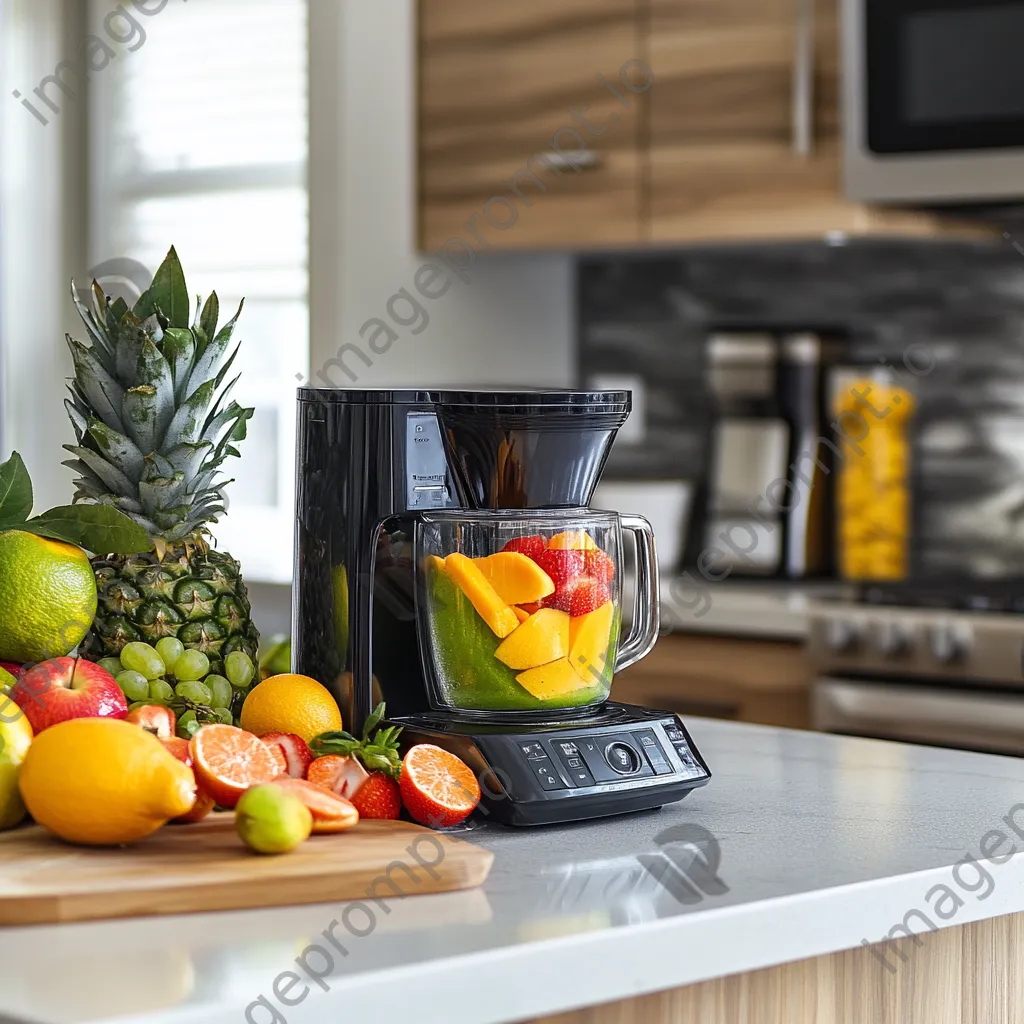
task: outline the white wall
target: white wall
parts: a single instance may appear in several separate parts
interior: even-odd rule
[[[311,292],[312,378],[346,341],[367,349],[357,330],[369,317],[386,317],[386,302],[401,286],[413,290],[413,275],[425,258],[415,253],[415,28],[413,0],[347,0],[326,4],[312,0],[311,12]],[[422,300],[431,320],[416,337],[399,327],[400,337],[367,368],[357,359],[345,360],[360,377],[354,384],[335,370],[331,382],[348,386],[541,384],[563,386],[574,382],[574,302],[571,261],[567,254],[527,253],[483,256],[471,270],[472,284],[456,281],[445,294],[432,301]],[[337,124],[337,147],[326,125]]]

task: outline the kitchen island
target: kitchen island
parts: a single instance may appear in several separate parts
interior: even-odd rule
[[[420,1024],[696,1022],[712,1024],[1014,1024],[1024,1018],[1024,760],[696,719],[688,724],[715,777],[683,802],[655,812],[570,826],[516,832],[488,825],[461,833],[497,854],[485,886],[452,894],[415,896],[414,872],[393,872],[406,897],[348,903],[0,930],[0,1020],[88,1023],[112,1020],[165,1024],[415,1021]]]

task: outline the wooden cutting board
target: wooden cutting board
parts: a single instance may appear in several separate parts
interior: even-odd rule
[[[344,834],[313,836],[289,855],[263,856],[249,852],[235,834],[231,812],[219,812],[198,823],[168,826],[131,847],[94,848],[64,844],[35,825],[0,834],[0,925],[41,924],[93,919],[251,908],[355,899],[399,897],[464,889],[480,885],[489,873],[494,854],[465,841],[409,823],[366,820]]]

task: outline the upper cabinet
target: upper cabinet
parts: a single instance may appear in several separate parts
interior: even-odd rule
[[[423,250],[434,250],[455,238],[476,248],[522,248],[634,244],[642,240],[640,133],[646,92],[633,93],[622,81],[625,75],[633,88],[649,85],[629,62],[641,54],[641,24],[637,0],[421,0],[419,7],[419,243]]]
[[[419,0],[418,237],[421,248],[580,248],[722,240],[821,237],[830,232],[936,234],[947,227],[929,214],[869,207],[847,201],[842,194],[837,0],[514,0]]]
[[[852,229],[863,212],[840,198],[840,162],[837,111],[837,33],[835,0],[650,0],[650,62],[656,76],[650,99],[650,239],[661,242],[680,239],[765,237]]]

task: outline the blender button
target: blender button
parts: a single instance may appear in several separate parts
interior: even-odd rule
[[[542,745],[538,742],[531,742],[529,743],[523,743],[519,744],[521,750],[528,759],[535,760],[541,758],[547,759],[547,755]]]
[[[632,746],[619,740],[608,745],[605,753],[606,759],[611,767],[620,774],[631,775],[640,771],[642,764],[639,756]]]
[[[534,773],[543,789],[552,790],[565,788],[550,758],[546,757],[531,760]]]

